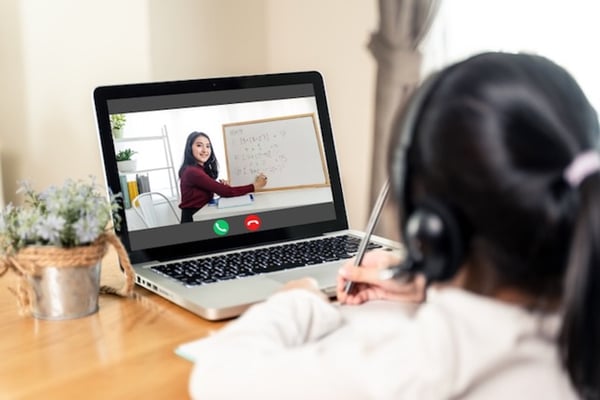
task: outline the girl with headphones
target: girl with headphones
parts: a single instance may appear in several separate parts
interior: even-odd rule
[[[389,160],[390,178],[400,217],[399,223],[407,253],[403,261],[386,252],[367,253],[359,269],[350,262],[339,271],[338,304],[330,303],[310,279],[291,282],[283,290],[199,344],[189,389],[193,398],[322,399],[600,399],[600,165],[598,117],[577,83],[564,69],[545,58],[528,54],[484,53],[450,66],[427,80],[412,97],[395,122]],[[345,293],[348,281],[354,282],[353,291]]]

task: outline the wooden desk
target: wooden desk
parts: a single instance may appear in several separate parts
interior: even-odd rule
[[[187,386],[192,364],[174,354],[173,350],[178,344],[207,335],[223,326],[225,322],[209,322],[183,309],[140,287],[136,287],[134,298],[128,299],[101,295],[99,312],[90,316],[78,319],[62,321],[47,321],[19,315],[16,297],[10,292],[9,287],[14,287],[14,276],[0,277],[0,399],[188,399]],[[108,253],[103,262],[102,283],[120,288],[122,277],[117,269],[115,253]]]

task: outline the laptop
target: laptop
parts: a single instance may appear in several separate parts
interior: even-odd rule
[[[252,304],[262,301],[290,280],[308,276],[314,277],[322,290],[331,296],[335,295],[336,275],[340,266],[355,254],[363,233],[349,229],[323,77],[316,71],[298,72],[174,81],[109,85],[96,88],[93,95],[102,157],[107,188],[113,193],[120,193],[120,224],[115,230],[127,251],[136,274],[137,284],[208,320],[219,320],[237,316]],[[267,185],[260,190],[233,197],[215,196],[194,215],[192,222],[181,223],[181,190],[179,170],[183,162],[187,136],[193,132],[202,132],[208,135],[217,160],[220,180],[231,186],[248,185],[259,174],[267,175]],[[372,235],[368,248],[398,249],[400,244]],[[128,154],[133,166],[117,160]]]

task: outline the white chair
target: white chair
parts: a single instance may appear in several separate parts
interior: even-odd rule
[[[169,199],[163,194],[159,192],[144,192],[135,197],[132,202],[132,207],[146,227],[150,228],[154,227],[180,223],[180,217]],[[155,196],[162,198],[166,204],[166,207],[159,207],[164,203],[160,202],[156,203],[154,201]]]

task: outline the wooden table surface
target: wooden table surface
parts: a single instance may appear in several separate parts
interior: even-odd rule
[[[140,287],[136,287],[134,297],[128,299],[105,295],[100,296],[98,313],[82,318],[62,321],[48,321],[20,315],[15,296],[10,290],[16,286],[14,274],[0,277],[0,399],[188,399],[187,386],[192,364],[173,353],[178,344],[205,336],[221,328],[227,322],[209,322]],[[116,256],[109,251],[103,262],[101,283],[117,287],[122,285],[123,279],[116,265]]]

